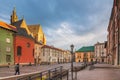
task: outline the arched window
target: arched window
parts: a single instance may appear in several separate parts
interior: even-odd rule
[[[22,50],[21,46],[18,46],[17,49],[17,56],[21,56],[22,52]]]

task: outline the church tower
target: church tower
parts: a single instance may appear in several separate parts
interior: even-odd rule
[[[18,19],[18,18],[16,14],[16,9],[15,6],[11,16],[11,24],[19,20]]]

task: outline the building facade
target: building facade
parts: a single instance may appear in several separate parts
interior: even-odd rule
[[[56,48],[52,46],[44,45],[42,48],[42,52],[41,57],[42,61],[41,59],[42,63],[63,63],[64,61],[64,56],[63,58],[64,54],[64,51],[62,49]]]
[[[108,27],[107,31],[108,30],[107,40],[108,40],[107,48],[108,48],[107,50],[108,54],[107,52],[108,57],[107,55],[107,61],[108,59],[109,63],[116,65],[120,65],[120,44],[119,46],[120,40],[120,36],[119,38],[120,34],[120,0],[114,0],[113,6],[110,18]]]
[[[95,56],[96,62],[102,63],[100,62],[104,63],[102,62],[106,63],[107,61],[107,55],[105,45],[105,43],[102,43],[98,42],[94,45],[95,47]]]
[[[16,16],[16,10],[14,9],[11,16],[11,25],[14,25],[17,29],[17,33],[14,34],[14,50],[15,48],[14,53],[14,60],[16,65],[16,63],[25,64],[30,64],[30,63],[34,64],[34,44],[35,42],[33,38],[32,34],[29,30],[27,25],[25,19],[18,20],[17,16],[16,18],[17,14]]]
[[[6,23],[0,21],[0,66],[4,66],[13,65],[14,63],[14,40],[13,35],[16,31],[17,33],[16,27],[13,26]]]
[[[59,63],[57,64],[62,63],[71,62],[71,55],[70,51],[66,50],[63,50],[52,46],[44,45],[42,48],[42,52],[41,57],[42,61],[41,59],[42,63]]]
[[[64,50],[63,57],[63,62],[67,63],[70,62],[71,62],[71,54],[69,50]]]
[[[42,47],[44,45],[38,42],[35,42],[34,51],[34,58],[35,64],[41,64],[41,57],[42,51],[41,49]]]
[[[95,61],[94,54],[95,56],[94,51],[94,46],[85,46],[87,47],[83,47],[76,51],[75,54],[75,61],[78,62],[90,62]]]

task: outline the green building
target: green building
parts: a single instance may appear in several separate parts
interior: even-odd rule
[[[0,21],[0,66],[4,66],[13,65],[14,63],[14,39],[13,34],[14,36],[14,32],[16,32],[16,28],[13,26],[6,23]]]
[[[94,46],[83,46],[82,48],[78,49],[75,53],[75,61],[78,62],[90,62],[95,61],[94,55],[95,56],[94,50]]]

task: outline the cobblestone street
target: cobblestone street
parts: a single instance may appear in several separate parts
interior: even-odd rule
[[[89,70],[90,66],[89,66],[83,70],[82,70],[78,72],[77,73],[77,80],[119,80],[120,78],[119,73],[120,75],[120,69],[116,67],[112,66],[114,65],[104,64],[95,64],[93,69],[91,70]],[[65,66],[63,67],[67,69],[70,68],[70,63],[66,64],[63,64],[49,65],[35,66],[21,67],[21,74],[29,73],[34,72],[40,70],[40,71],[47,70],[51,68],[57,67],[60,66]],[[14,76],[14,68],[10,67],[12,68],[0,68],[0,77],[10,76]],[[71,80],[71,72],[69,75],[69,80]],[[74,64],[74,66],[77,66],[82,64]],[[75,77],[75,72],[74,74],[74,79]],[[67,80],[66,78],[62,80]]]
[[[91,70],[90,71],[88,66],[85,70],[83,70],[78,72],[77,75],[77,80],[120,80],[120,69],[118,69],[115,67],[111,65],[105,64],[96,64],[93,66],[97,67]]]

